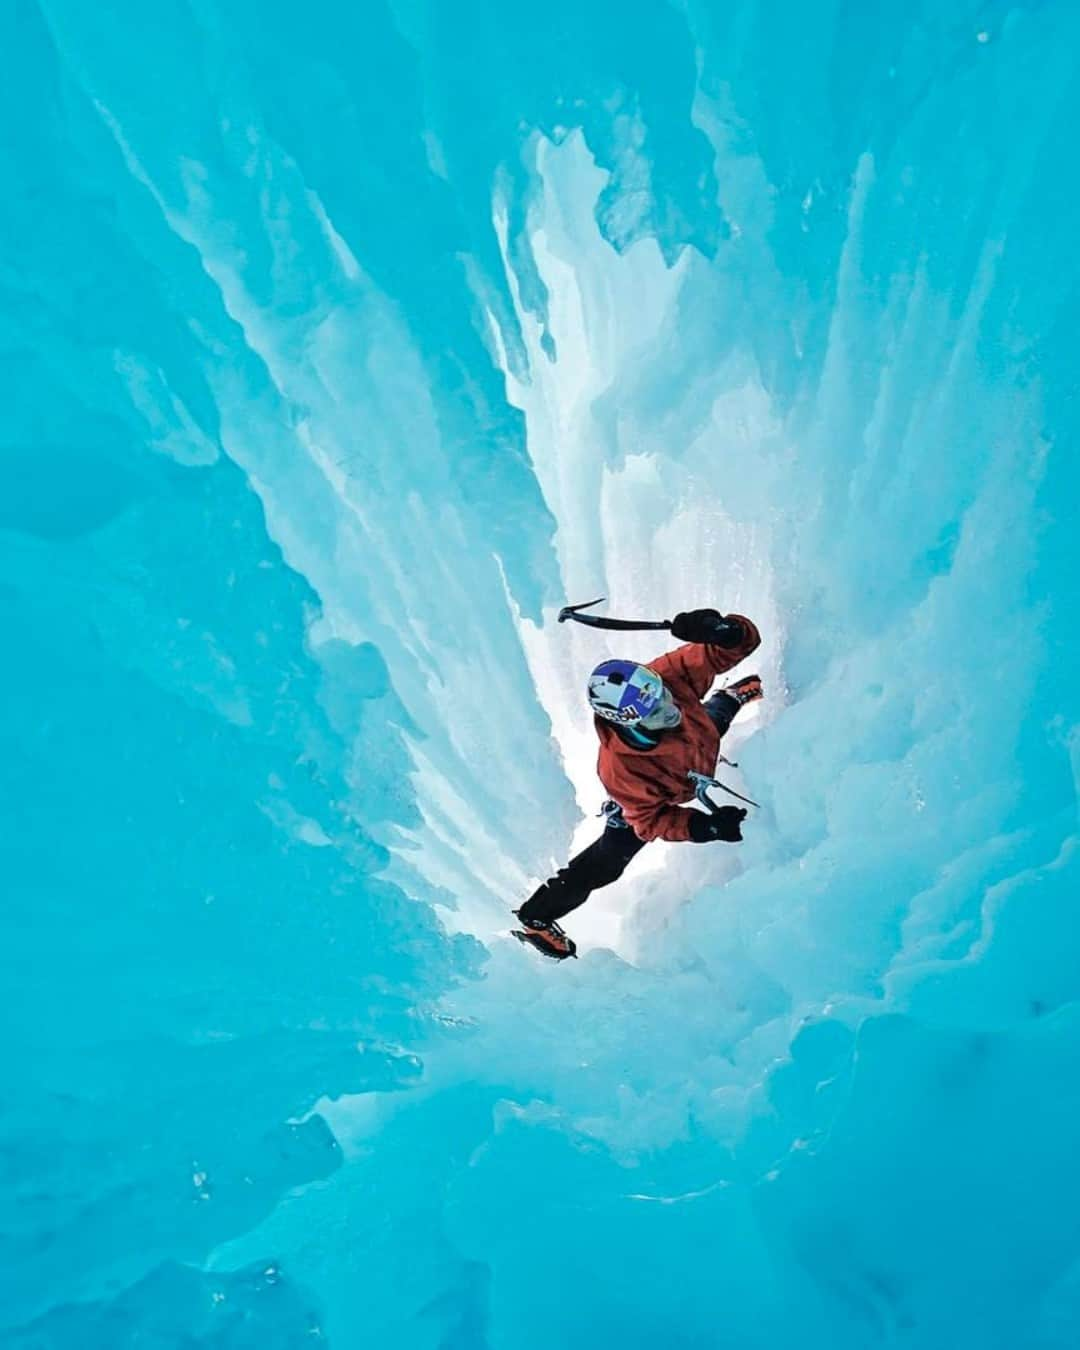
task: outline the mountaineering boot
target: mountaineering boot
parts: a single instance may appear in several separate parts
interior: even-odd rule
[[[576,946],[555,921],[547,922],[522,918],[519,911],[513,911],[523,926],[523,930],[512,930],[512,935],[524,944],[529,945],[548,958],[561,961],[576,956]]]
[[[723,692],[736,699],[741,706],[763,698],[763,688],[760,676],[753,674],[745,677],[725,688]]]

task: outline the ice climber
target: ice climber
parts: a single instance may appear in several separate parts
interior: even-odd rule
[[[671,634],[686,644],[643,665],[624,659],[603,661],[589,676],[587,693],[600,743],[597,773],[610,796],[603,809],[607,819],[601,836],[549,879],[515,912],[523,927],[514,936],[557,961],[575,955],[575,946],[557,922],[585,902],[592,891],[616,880],[644,845],[655,838],[683,842],[739,841],[746,810],[733,806],[713,807],[711,814],[684,804],[695,795],[691,774],[713,775],[723,735],[742,706],[763,696],[761,678],[751,674],[704,699],[716,677],[731,669],[758,648],[761,639],[753,622],[742,616],[703,609],[678,614],[670,625]]]

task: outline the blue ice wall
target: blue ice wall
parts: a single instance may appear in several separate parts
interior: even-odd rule
[[[589,1347],[1069,1350],[1080,1340],[1080,1037],[1077,884],[1076,439],[1078,12],[1067,4],[549,4],[541,8],[383,0],[363,5],[15,1],[0,14],[4,408],[0,437],[5,1048],[0,1346],[14,1350],[395,1345],[403,1350],[518,1350]],[[558,605],[604,593],[615,611],[662,617],[699,602],[745,610],[761,622],[768,703],[739,724],[740,783],[760,803],[740,849],[657,848],[570,921],[583,959],[550,969],[507,939],[508,910],[597,823],[583,672],[616,646],[554,622]]]

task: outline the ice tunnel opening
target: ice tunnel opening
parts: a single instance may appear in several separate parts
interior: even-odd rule
[[[713,375],[714,388],[694,390],[701,408],[686,444],[667,444],[673,433],[665,424],[685,394],[674,380],[648,407],[628,416],[620,408],[621,393],[644,367],[663,371],[667,344],[685,288],[695,282],[690,254],[671,267],[651,237],[617,251],[598,226],[596,205],[610,176],[598,169],[579,132],[557,144],[537,135],[532,144],[538,188],[527,215],[528,249],[547,299],[542,315],[527,300],[510,250],[507,205],[496,196],[494,218],[521,348],[513,361],[497,315],[484,309],[490,350],[503,374],[509,402],[522,412],[530,461],[554,524],[554,546],[564,600],[570,603],[604,593],[606,613],[642,618],[669,618],[680,609],[708,605],[753,615],[765,635],[761,649],[729,678],[757,669],[766,682],[768,702],[741,712],[724,741],[729,758],[783,706],[782,622],[771,571],[769,515],[741,519],[725,509],[726,486],[714,473],[717,462],[738,465],[727,477],[754,477],[763,445],[778,438],[777,419],[751,365],[735,360]],[[645,661],[678,644],[665,633],[616,634],[559,623],[552,605],[538,624],[522,617],[507,586],[506,601],[514,617],[541,717],[528,725],[536,743],[520,746],[525,766],[546,755],[545,722],[573,798],[574,823],[564,852],[541,816],[538,823],[552,865],[496,909],[467,903],[439,910],[444,922],[489,944],[506,934],[509,907],[597,835],[604,791],[596,775],[596,737],[583,693],[586,675],[601,660],[621,654]],[[734,859],[715,855],[691,868],[661,840],[642,852],[619,883],[598,891],[572,918],[580,953],[604,946],[631,961],[638,958],[644,937],[700,885],[738,869]],[[437,789],[420,773],[416,792],[429,827],[446,813],[447,784]],[[748,788],[738,769],[726,768],[727,779],[741,792]],[[481,872],[485,889],[497,895],[499,885]],[[652,882],[664,872],[663,895]]]

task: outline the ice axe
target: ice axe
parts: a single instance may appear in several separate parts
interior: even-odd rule
[[[718,788],[736,798],[760,809],[760,804],[753,800],[737,792],[718,780],[694,771],[689,771],[688,777],[694,785],[696,798],[714,815],[719,809],[708,795],[709,788]],[[728,764],[734,763],[720,756]]]
[[[562,607],[557,615],[560,623],[570,620],[597,628],[625,631],[654,630],[670,629],[672,620],[650,621],[626,620],[581,613],[602,602],[607,598],[601,597],[590,602]]]

